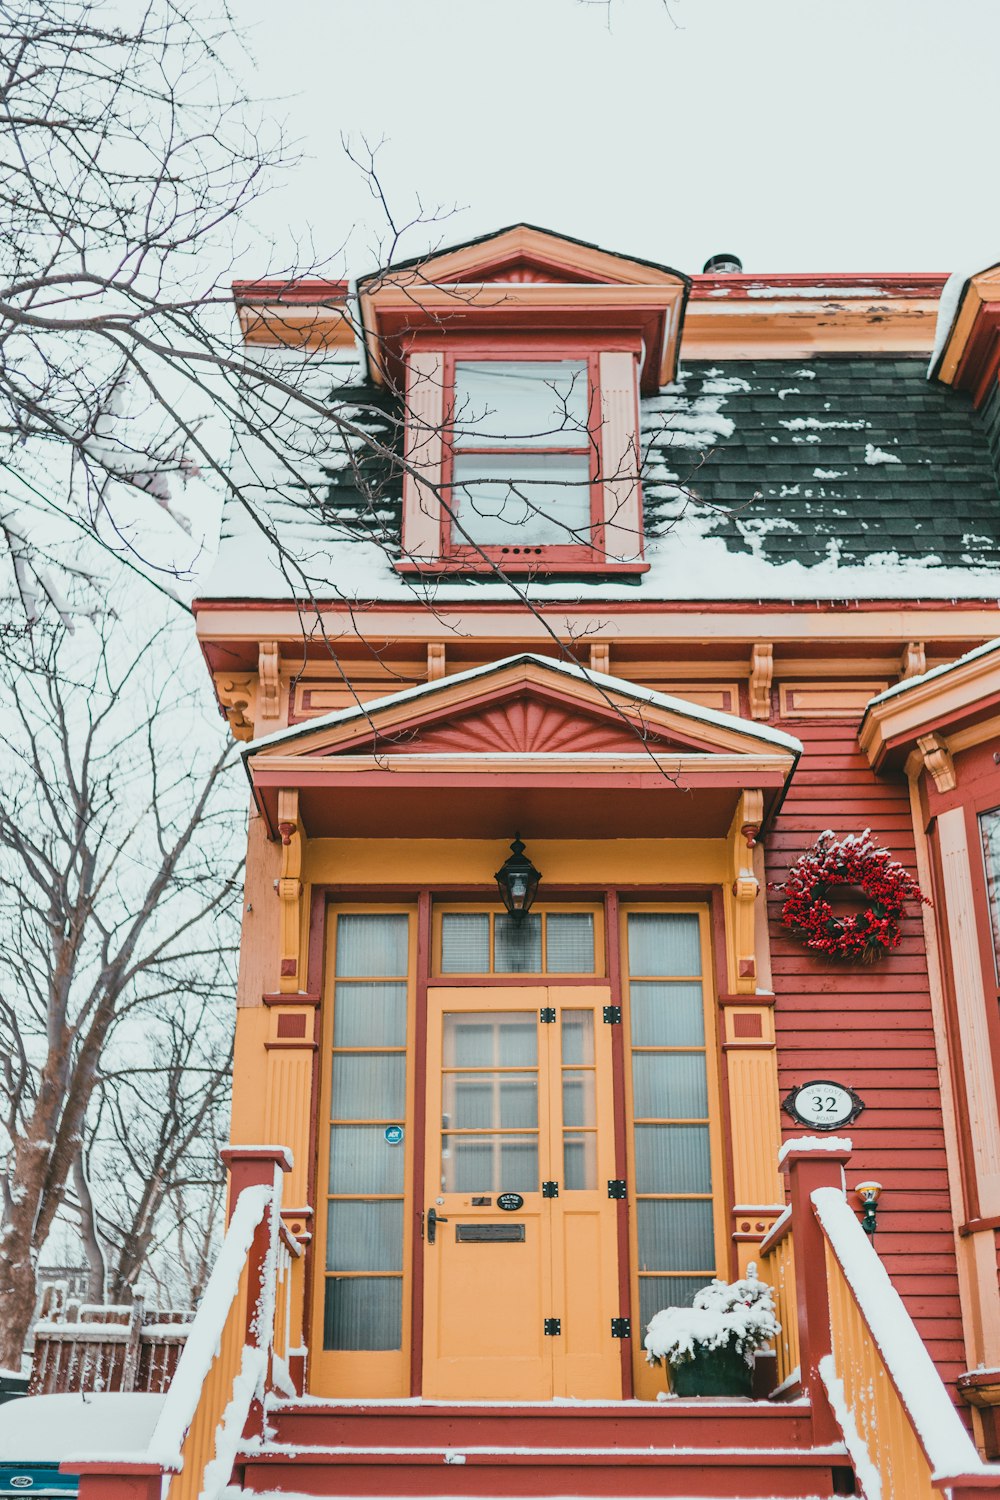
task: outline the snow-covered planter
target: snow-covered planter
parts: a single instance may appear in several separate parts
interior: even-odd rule
[[[675,1395],[750,1395],[754,1353],[770,1344],[779,1331],[771,1288],[758,1279],[754,1263],[749,1264],[746,1277],[731,1284],[717,1279],[694,1296],[692,1308],[667,1308],[655,1314],[648,1324],[644,1344],[648,1363],[669,1365]]]

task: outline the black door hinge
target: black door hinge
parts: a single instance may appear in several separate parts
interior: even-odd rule
[[[623,1200],[627,1197],[627,1185],[625,1179],[610,1179],[607,1184],[608,1190],[608,1196],[610,1199]]]
[[[557,1181],[543,1181],[541,1187],[541,1191],[543,1199],[553,1199],[559,1197],[559,1185]]]
[[[561,1319],[554,1317],[544,1318],[543,1328],[545,1336],[561,1336]]]
[[[622,1019],[622,1010],[620,1005],[607,1005],[603,1007],[603,1020],[605,1024],[620,1024]]]
[[[611,1336],[616,1339],[625,1339],[631,1337],[631,1326],[630,1319],[625,1317],[613,1317],[611,1320]]]
[[[540,1009],[540,1021],[544,1024],[553,1024],[556,1020],[556,1007],[546,1006]]]

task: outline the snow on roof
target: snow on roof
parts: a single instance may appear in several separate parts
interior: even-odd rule
[[[931,669],[922,674],[904,679],[888,688],[869,701],[869,707],[909,691],[922,684],[946,675],[970,662],[1000,650],[1000,637],[996,637],[950,662]]]
[[[462,683],[487,677],[519,663],[532,663],[562,675],[593,684],[607,691],[674,712],[696,722],[734,731],[753,737],[799,756],[803,747],[799,740],[780,730],[695,704],[677,697],[642,688],[614,676],[533,653],[519,653],[500,660],[404,689],[364,703],[337,710],[246,743],[242,748],[244,758],[277,744],[358,718],[368,719],[381,708],[421,699]]]
[[[141,1393],[90,1393],[45,1395],[20,1398],[0,1406],[0,1462],[56,1462],[85,1450],[111,1449],[118,1452],[145,1451],[163,1405],[164,1396]]]
[[[541,578],[517,586],[537,604],[571,601],[994,599],[1000,595],[1000,505],[988,445],[965,397],[924,381],[922,367],[914,360],[816,358],[810,363],[767,360],[687,367],[674,383],[641,403],[646,575],[636,578]],[[363,385],[357,361],[340,356],[334,361],[317,361],[309,371],[310,385],[354,423],[351,435],[320,427],[313,440],[299,438],[294,472],[280,466],[266,444],[246,441],[233,466],[233,478],[263,525],[238,501],[227,502],[216,564],[199,593],[202,599],[278,599],[407,602],[417,607],[473,600],[488,603],[515,597],[504,579],[401,576],[391,565],[400,552],[401,474],[385,456],[400,444],[399,421],[382,396]],[[366,432],[375,437],[382,456],[364,453]]]

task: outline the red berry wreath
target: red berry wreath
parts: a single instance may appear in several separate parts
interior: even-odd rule
[[[910,902],[930,903],[911,874],[886,849],[876,846],[868,830],[838,840],[830,830],[821,834],[814,848],[802,856],[792,868],[782,888],[786,894],[781,913],[783,925],[793,930],[809,948],[837,957],[872,961],[899,944],[901,923]],[[835,915],[829,900],[831,890],[837,886],[860,888],[867,900],[862,910],[850,915]]]

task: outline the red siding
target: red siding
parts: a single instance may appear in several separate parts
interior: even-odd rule
[[[855,1146],[847,1177],[849,1191],[866,1176],[883,1182],[876,1248],[946,1381],[953,1382],[965,1365],[940,1095],[921,921],[916,911],[907,921],[900,947],[873,966],[839,963],[810,953],[780,925],[781,892],[769,891],[779,1069],[782,1097],[796,1084],[812,1077],[829,1077],[856,1089],[867,1105],[861,1116],[845,1131]],[[914,870],[914,842],[906,782],[877,780],[857,748],[856,723],[787,723],[782,725],[801,739],[806,749],[766,848],[768,880],[780,883],[789,867],[826,827],[841,835],[869,828],[909,869]],[[782,1115],[785,1137],[803,1132],[787,1115]]]

